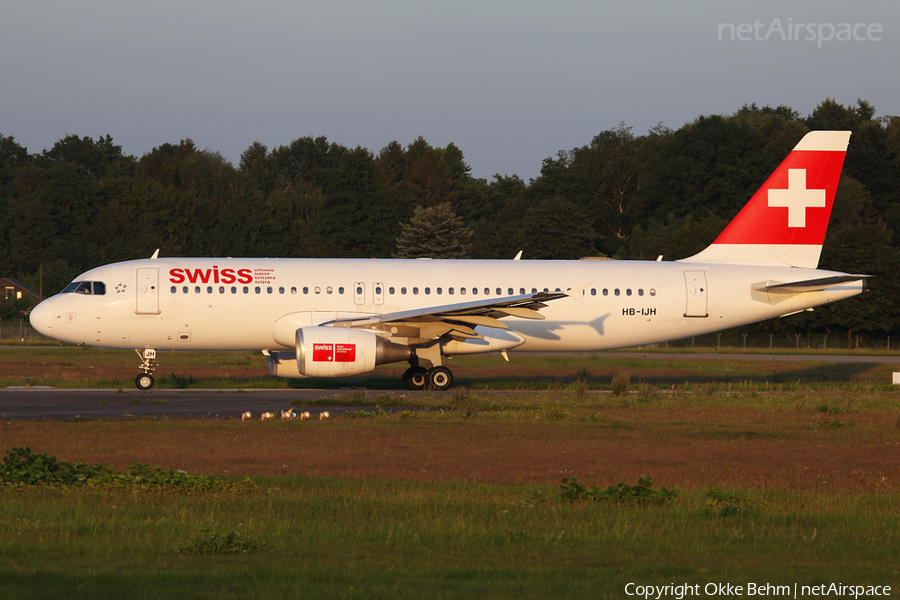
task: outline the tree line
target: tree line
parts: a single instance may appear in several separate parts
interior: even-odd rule
[[[853,131],[820,267],[873,275],[869,295],[757,327],[787,334],[815,331],[888,333],[900,331],[900,290],[892,277],[900,265],[900,117],[876,117],[875,108],[862,99],[848,107],[828,98],[805,118],[790,108],[746,105],[733,114],[702,116],[676,130],[659,125],[640,136],[624,124],[596,135],[589,143],[544,159],[539,177],[526,182],[515,175],[496,175],[490,180],[473,177],[458,146],[434,147],[421,137],[405,146],[393,141],[376,154],[362,147],[349,148],[320,137],[304,137],[274,149],[253,142],[235,167],[216,151],[198,149],[190,139],[157,147],[140,157],[126,155],[111,137],[66,137],[44,152],[31,154],[10,136],[0,136],[0,275],[14,276],[36,288],[41,271],[45,295],[58,291],[81,271],[110,262],[148,257],[159,247],[161,256],[338,257],[443,256],[479,258],[511,258],[522,249],[524,259],[576,259],[587,255],[628,259],[678,259],[696,253],[711,242],[806,132],[821,128]]]

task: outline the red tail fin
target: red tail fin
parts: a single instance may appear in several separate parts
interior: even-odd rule
[[[848,131],[813,131],[804,137],[716,240],[705,251],[684,260],[688,262],[791,266],[815,268],[818,263],[850,135]]]

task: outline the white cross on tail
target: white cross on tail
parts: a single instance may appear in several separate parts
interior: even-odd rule
[[[768,207],[788,207],[788,227],[795,228],[802,228],[806,226],[806,209],[813,207],[825,208],[826,204],[826,195],[825,190],[817,189],[806,189],[806,169],[788,169],[788,189],[768,189]]]

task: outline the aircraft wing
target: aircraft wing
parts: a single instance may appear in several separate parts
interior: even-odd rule
[[[384,314],[366,318],[350,320],[338,320],[322,324],[328,326],[358,328],[371,330],[395,343],[407,345],[421,344],[446,335],[455,340],[476,339],[483,338],[473,329],[478,326],[508,329],[508,325],[499,320],[512,315],[520,318],[542,320],[546,318],[537,311],[547,306],[546,302],[568,297],[568,292],[540,292],[539,293],[519,295],[423,308]]]

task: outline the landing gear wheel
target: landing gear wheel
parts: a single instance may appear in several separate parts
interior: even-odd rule
[[[441,366],[439,367],[435,367],[427,371],[426,376],[426,388],[431,391],[446,391],[452,386],[453,380],[452,372],[446,367]]]
[[[421,367],[411,367],[404,372],[403,377],[403,383],[408,390],[417,391],[423,390],[425,388],[427,381],[426,374],[427,372],[425,368]]]
[[[147,391],[153,387],[155,381],[152,375],[142,373],[137,376],[135,380],[135,384],[138,389],[143,391]]]

